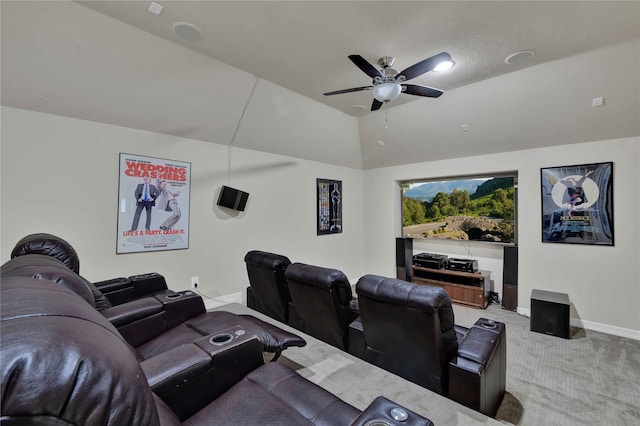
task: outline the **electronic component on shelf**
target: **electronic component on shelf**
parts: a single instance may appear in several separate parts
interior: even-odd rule
[[[449,258],[447,264],[446,269],[458,271],[471,272],[478,272],[478,264],[477,260],[473,259]]]
[[[413,256],[413,265],[425,268],[436,269],[444,269],[447,263],[448,256],[446,255],[431,253],[420,253]]]

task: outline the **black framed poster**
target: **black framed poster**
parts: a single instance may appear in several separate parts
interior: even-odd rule
[[[317,194],[317,235],[324,235],[329,234],[342,233],[342,182],[338,180],[320,179],[319,177],[316,184]]]
[[[191,164],[186,162],[121,153],[120,154],[117,238],[116,254],[128,253],[188,249],[189,245],[190,185]]]
[[[613,162],[599,163],[545,168],[541,168],[542,226],[542,243],[566,243],[614,246],[613,183]]]

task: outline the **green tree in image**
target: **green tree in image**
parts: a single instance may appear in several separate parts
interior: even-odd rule
[[[406,226],[417,224],[425,223],[425,208],[422,202],[402,196],[403,221],[403,225]]]

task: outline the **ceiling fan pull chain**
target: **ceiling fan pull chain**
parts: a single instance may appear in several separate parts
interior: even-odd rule
[[[389,128],[388,127],[388,102],[385,102],[385,129]]]

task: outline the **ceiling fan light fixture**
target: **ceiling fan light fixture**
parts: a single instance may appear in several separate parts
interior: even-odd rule
[[[448,60],[450,61],[444,61],[439,63],[433,70],[435,72],[443,72],[451,69],[455,64],[456,63],[452,60]]]
[[[388,102],[397,99],[402,91],[402,87],[400,84],[391,82],[386,82],[373,87],[373,95],[375,99],[381,102]]]

